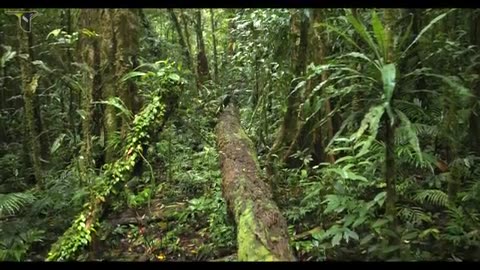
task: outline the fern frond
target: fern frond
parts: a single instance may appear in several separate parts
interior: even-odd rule
[[[421,208],[417,207],[405,207],[407,208],[403,208],[398,212],[399,216],[403,221],[411,223],[414,225],[420,225],[424,222],[428,223],[432,222],[431,216],[427,213],[424,212]]]
[[[18,193],[14,193],[0,194],[0,217],[7,215],[13,215],[19,211],[25,205],[34,201],[36,197],[32,194],[28,192],[16,192]]]
[[[418,123],[413,123],[412,126],[415,130],[418,135],[420,136],[424,136],[433,137],[437,136],[438,132],[438,130],[437,126],[433,125],[424,124]]]
[[[448,207],[449,206],[448,195],[444,192],[440,190],[430,189],[426,190],[423,190],[419,192],[415,195],[414,200],[422,204],[424,203],[428,203],[435,206]]]

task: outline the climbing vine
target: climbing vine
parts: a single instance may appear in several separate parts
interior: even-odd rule
[[[145,146],[151,137],[152,131],[161,124],[166,112],[166,108],[165,103],[170,102],[169,98],[172,91],[166,90],[161,88],[159,94],[155,95],[142,112],[136,115],[133,121],[133,125],[128,134],[126,147],[121,158],[112,163],[104,165],[104,172],[103,176],[98,177],[94,186],[90,201],[84,205],[84,209],[75,220],[70,228],[53,245],[47,257],[47,261],[63,260],[67,260],[71,258],[83,247],[87,246],[92,240],[92,234],[98,226],[98,221],[102,212],[102,205],[111,194],[116,192],[119,183],[127,180],[137,161],[142,158],[142,153]],[[164,77],[164,80],[155,80],[162,86],[166,85],[171,87],[182,83],[182,81],[179,75],[169,72],[165,73],[165,69],[161,68],[160,72],[154,73],[131,72],[124,77],[124,81],[141,75],[142,79],[155,73],[157,77]],[[161,62],[166,64],[166,69],[171,71],[173,63]],[[156,67],[160,64],[156,62]]]

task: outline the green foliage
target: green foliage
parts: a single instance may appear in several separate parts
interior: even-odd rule
[[[141,158],[144,145],[151,137],[150,132],[161,123],[165,110],[165,106],[160,96],[154,96],[141,113],[137,114],[133,120],[133,125],[128,135],[124,153],[121,158],[113,163],[104,165],[103,176],[98,178],[93,188],[90,201],[85,204],[83,212],[74,220],[72,225],[56,243],[52,247],[49,253],[47,260],[65,260],[69,259],[77,253],[81,247],[86,246],[91,240],[91,235],[95,230],[101,210],[101,203],[105,201],[115,190],[118,183],[126,180],[133,168],[137,160]]]
[[[15,215],[23,207],[27,204],[31,203],[35,200],[35,196],[30,192],[26,192],[20,193],[16,192],[18,193],[14,193],[0,194],[0,218],[4,216],[11,215]]]

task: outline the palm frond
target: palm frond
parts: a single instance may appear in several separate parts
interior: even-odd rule
[[[32,194],[28,192],[16,192],[18,193],[14,193],[0,194],[0,217],[7,215],[13,215],[19,211],[24,206],[29,203],[31,203],[35,200],[35,196]]]
[[[399,213],[398,211],[399,216],[404,222],[408,222],[414,225],[420,225],[425,222],[428,223],[432,222],[431,216],[427,213],[424,212],[421,208],[417,207],[406,207],[401,209],[400,209]]]

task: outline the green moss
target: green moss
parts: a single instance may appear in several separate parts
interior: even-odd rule
[[[257,228],[253,211],[252,202],[247,202],[249,203],[245,203],[245,208],[239,216],[238,221],[238,231],[237,235],[238,249],[238,261],[279,261],[279,259],[275,257],[275,255],[270,252],[260,240],[257,235]]]

